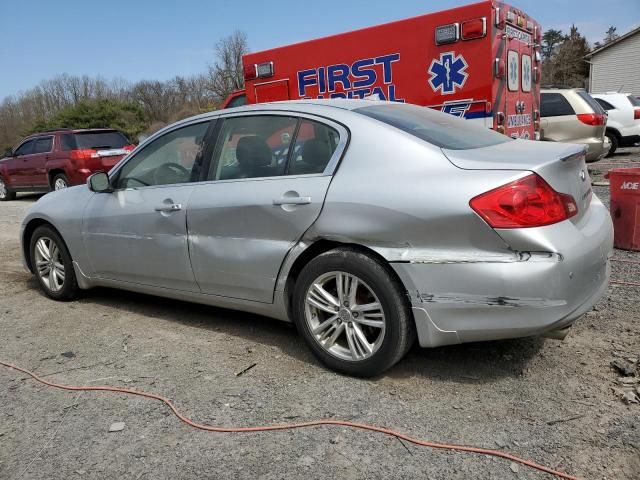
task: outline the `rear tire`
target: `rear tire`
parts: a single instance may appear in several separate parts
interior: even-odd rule
[[[16,197],[16,193],[12,191],[7,187],[3,177],[1,175],[0,177],[0,201],[10,201],[15,199]]]
[[[55,192],[55,190],[59,190],[70,187],[69,186],[69,182],[67,177],[63,174],[57,174],[53,179],[52,184],[52,188]]]
[[[77,298],[79,290],[70,254],[64,242],[58,233],[50,225],[43,225],[35,229],[30,241],[30,255],[32,267],[39,284],[44,293],[52,299],[60,301],[69,301]]]
[[[611,131],[607,131],[605,135],[609,140],[610,141],[611,147],[607,155],[606,154],[606,158],[613,156],[616,151],[619,147],[619,140],[618,135]]]
[[[412,346],[416,337],[414,321],[407,296],[403,287],[383,261],[353,248],[345,247],[331,250],[311,260],[302,270],[295,284],[293,302],[294,321],[298,330],[313,353],[321,362],[337,372],[360,377],[370,377],[380,374],[398,362]]]

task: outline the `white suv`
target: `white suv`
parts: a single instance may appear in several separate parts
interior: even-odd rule
[[[608,113],[608,119],[606,127],[606,134],[611,144],[611,148],[607,156],[611,156],[615,152],[618,147],[632,146],[640,141],[640,100],[632,95],[614,92],[610,92],[603,94],[591,94],[595,99]]]

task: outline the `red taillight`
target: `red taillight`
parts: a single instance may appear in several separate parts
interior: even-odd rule
[[[640,120],[640,109],[635,109],[634,112],[634,119],[636,120]]]
[[[461,28],[461,38],[464,40],[468,40],[485,37],[486,33],[486,18],[483,17],[463,22]]]
[[[470,202],[471,208],[487,222],[492,228],[515,228],[538,227],[557,223],[577,215],[578,209],[573,196],[556,192],[550,185],[539,176],[533,173],[521,179],[502,186],[473,198]]]
[[[135,149],[135,145],[125,145],[122,149],[128,152],[133,151],[131,150]]]
[[[75,160],[88,160],[97,157],[97,151],[92,149],[81,149],[79,150],[74,150],[70,151],[70,159]]]
[[[580,121],[586,125],[595,126],[606,125],[606,115],[602,114],[590,113],[585,113],[583,114],[578,114],[577,116]]]

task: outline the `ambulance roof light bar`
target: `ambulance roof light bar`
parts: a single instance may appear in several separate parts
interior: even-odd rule
[[[475,19],[463,22],[461,28],[461,36],[462,40],[468,40],[485,37],[487,32],[486,16],[485,17]]]
[[[459,23],[451,23],[453,24],[444,25],[436,27],[435,32],[435,41],[436,45],[442,45],[447,44],[454,43],[458,41],[460,37],[460,28]]]
[[[272,61],[258,64],[246,65],[243,67],[244,79],[247,80],[253,80],[259,78],[266,78],[270,77],[274,75],[274,65]]]

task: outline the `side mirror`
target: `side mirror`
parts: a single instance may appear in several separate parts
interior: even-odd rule
[[[108,175],[104,172],[97,172],[90,176],[87,180],[87,184],[90,190],[97,193],[110,193],[114,190],[110,182]]]

